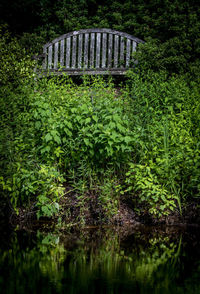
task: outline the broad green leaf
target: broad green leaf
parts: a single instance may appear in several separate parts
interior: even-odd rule
[[[91,122],[91,118],[89,116],[87,119],[86,117],[85,123],[87,124]]]
[[[90,141],[86,138],[82,139],[84,140],[86,146],[89,146],[90,145]]]
[[[45,137],[46,142],[48,142],[52,140],[52,137],[50,133],[48,133]]]
[[[98,121],[98,117],[95,115],[92,116],[93,120],[97,122]]]
[[[59,136],[57,135],[54,136],[54,141],[58,143],[59,144],[61,144],[61,140]]]
[[[54,137],[58,135],[58,132],[55,130],[51,130],[51,135]]]

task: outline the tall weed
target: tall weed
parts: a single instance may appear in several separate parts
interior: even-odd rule
[[[139,192],[139,201],[145,201],[149,205],[152,200],[154,202],[150,206],[150,212],[157,214],[161,208],[167,213],[178,203],[181,211],[181,202],[192,197],[200,196],[199,184],[200,176],[199,161],[200,163],[200,150],[199,148],[200,136],[199,128],[200,116],[198,111],[200,103],[199,88],[196,83],[189,87],[182,77],[175,77],[167,78],[167,75],[163,73],[158,74],[152,73],[146,80],[143,75],[130,73],[129,78],[129,86],[127,90],[132,100],[129,107],[131,114],[132,133],[137,137],[139,148],[135,149],[136,156],[134,156],[126,181],[130,189],[132,187]],[[159,201],[164,202],[162,205],[158,205]],[[155,199],[155,192],[157,195]]]

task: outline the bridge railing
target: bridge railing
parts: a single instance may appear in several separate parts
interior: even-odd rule
[[[139,43],[143,43],[145,42],[126,33],[108,29],[82,29],[84,30],[75,31],[65,34],[44,45],[43,50],[44,61],[43,62],[43,71],[44,70],[57,74],[61,74],[65,72],[71,75],[79,75],[84,73],[95,74],[124,74],[128,68],[129,68],[134,64],[133,55]]]

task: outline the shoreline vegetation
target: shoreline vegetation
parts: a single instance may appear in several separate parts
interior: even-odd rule
[[[101,4],[98,0],[88,1],[33,1],[29,3],[18,1],[11,5],[4,1],[0,5],[3,16],[0,26],[0,155],[0,218],[6,219],[12,223],[21,224],[34,220],[54,220],[56,224],[101,225],[114,224],[121,225],[132,223],[156,224],[199,223],[200,209],[200,92],[199,58],[200,8],[195,2],[181,1],[137,1],[133,6],[132,1],[117,1]],[[138,61],[122,80],[109,77],[86,76],[75,79],[66,76],[37,78],[35,73],[36,61],[32,60],[33,55],[39,54],[43,44],[67,32],[93,27],[108,28],[128,33],[144,40],[146,44],[140,44],[133,58]]]
[[[25,224],[34,219],[52,219],[59,224],[64,223],[70,225],[119,225],[144,223],[149,224],[199,223],[199,206],[198,202],[199,192],[200,160],[199,137],[200,116],[199,111],[200,104],[199,85],[194,82],[189,83],[181,76],[168,76],[164,73],[152,73],[146,77],[143,72],[130,71],[125,82],[117,89],[111,77],[106,80],[100,77],[84,77],[82,83],[78,85],[66,77],[43,78],[35,82],[33,73],[16,89],[4,87],[4,95],[2,103],[1,153],[3,157],[2,165],[4,173],[1,177],[1,183],[3,190],[3,199],[8,202],[12,212],[12,221]]]
[[[64,201],[69,202],[68,199],[63,199],[59,213],[55,216],[49,217],[41,217],[38,219],[36,215],[36,210],[20,208],[17,214],[12,210],[1,222],[5,227],[6,224],[14,228],[16,227],[20,230],[41,229],[49,231],[53,229],[59,232],[78,232],[89,229],[102,228],[123,228],[129,232],[135,228],[152,227],[160,227],[164,226],[178,228],[196,228],[200,227],[200,209],[197,203],[193,202],[184,208],[182,215],[181,215],[176,211],[167,216],[156,219],[151,217],[147,214],[139,214],[135,213],[134,208],[130,208],[130,206],[122,202],[118,210],[115,215],[105,218],[100,219],[98,215],[94,215],[98,209],[98,207],[93,207],[96,211],[87,208],[91,205],[92,200],[89,200],[87,204],[85,204],[85,212],[80,212],[80,208],[74,207],[74,205],[67,205],[63,203]],[[71,210],[71,217],[65,212]]]

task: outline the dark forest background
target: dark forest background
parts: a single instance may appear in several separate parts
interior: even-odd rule
[[[0,5],[1,19],[1,24],[8,24],[7,29],[15,36],[19,38],[22,45],[30,52],[40,52],[43,44],[62,34],[75,30],[94,27],[115,29],[129,33],[148,42],[147,46],[144,46],[141,61],[148,67],[155,69],[166,69],[171,72],[175,72],[182,73],[189,72],[193,75],[197,75],[199,70],[200,42],[200,5],[198,1],[192,0],[188,1],[176,0],[153,0],[149,1],[139,0],[104,1],[92,0],[62,0],[58,1],[52,0],[18,0],[12,1],[2,0]]]

